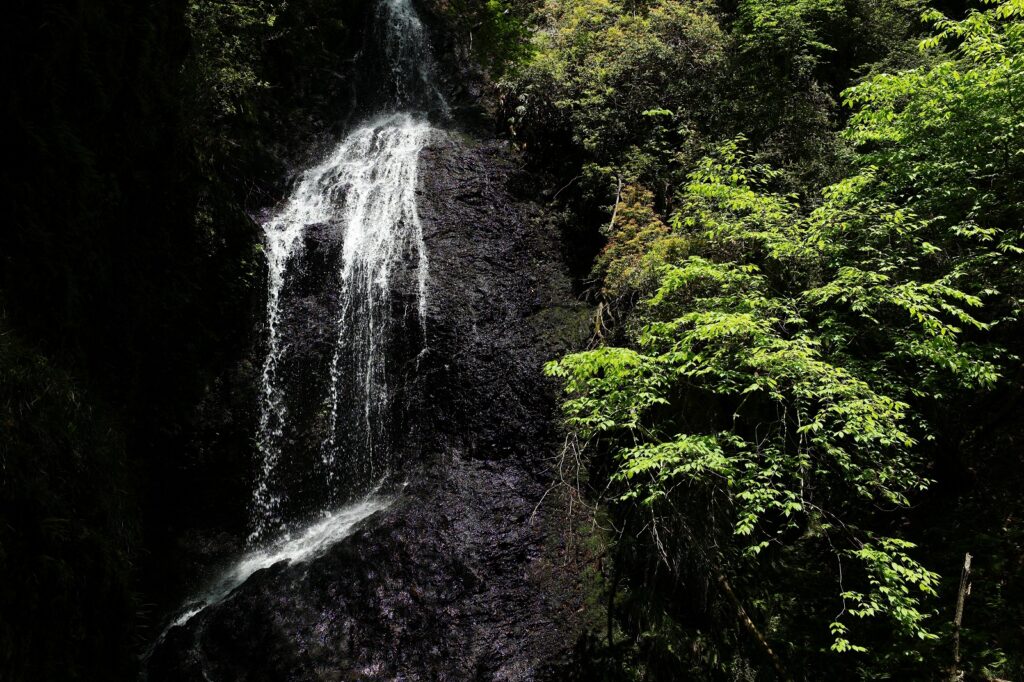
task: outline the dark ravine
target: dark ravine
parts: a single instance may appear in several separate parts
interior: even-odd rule
[[[421,155],[419,205],[430,261],[427,351],[421,359],[413,410],[420,428],[406,455],[408,485],[392,508],[366,520],[355,534],[306,564],[280,565],[258,572],[226,600],[171,631],[149,661],[149,680],[493,679],[524,680],[553,678],[575,644],[583,597],[571,573],[560,574],[548,534],[562,512],[555,504],[539,505],[550,482],[549,463],[560,447],[554,415],[554,393],[541,371],[543,362],[580,341],[590,312],[574,300],[556,235],[537,206],[516,196],[525,179],[507,159],[509,150],[500,142],[478,142],[456,133],[436,133]],[[299,337],[315,345],[316,334]]]

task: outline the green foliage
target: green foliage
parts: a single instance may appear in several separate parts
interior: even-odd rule
[[[708,4],[658,0],[654,2],[626,3],[613,0],[570,0],[566,2],[548,1],[536,12],[533,56],[503,85],[506,109],[511,129],[528,149],[540,155],[563,153],[564,140],[569,140],[574,154],[593,161],[600,180],[616,173],[617,167],[626,167],[628,181],[644,180],[649,186],[656,183],[652,173],[671,163],[671,159],[695,134],[704,111],[691,105],[696,102],[714,103],[714,86],[724,71],[725,37]]]
[[[1002,296],[998,314],[1017,316],[1019,312],[1024,215],[1024,120],[1021,115],[1024,98],[1024,7],[1018,0],[1010,0],[985,11],[974,11],[961,21],[952,21],[933,11],[925,15],[938,31],[921,43],[921,49],[933,57],[929,64],[910,71],[876,76],[845,92],[845,103],[855,111],[845,136],[863,152],[858,159],[863,171],[849,186],[850,193],[873,195],[930,218],[931,222],[922,232],[935,265],[947,270],[949,279],[977,296]],[[952,53],[935,52],[944,43],[953,45]]]
[[[616,207],[613,228],[606,246],[596,259],[594,271],[602,279],[604,296],[609,300],[621,303],[631,300],[637,291],[642,291],[650,287],[659,265],[678,256],[687,249],[687,240],[673,236],[669,227],[652,207],[653,195],[649,192],[633,185],[625,188],[620,197],[620,204]]]
[[[913,19],[919,4],[916,0],[857,0],[839,3],[833,0],[743,0],[739,3],[731,34],[735,45],[730,88],[736,107],[728,113],[734,130],[748,136],[760,154],[788,172],[791,184],[800,189],[837,176],[836,158],[844,151],[833,133],[841,119],[836,103],[838,94],[863,67],[898,50],[901,42],[913,29]]]
[[[534,1],[486,0],[482,2],[470,0],[435,0],[436,7],[446,18],[452,30],[465,39],[476,63],[483,67],[491,77],[501,77],[509,66],[528,59],[531,49],[525,18],[531,10]]]
[[[502,84],[504,110],[510,130],[529,153],[550,163],[579,162],[582,167],[581,195],[586,202],[605,195],[617,182],[640,183],[655,193],[659,202],[670,202],[693,162],[706,153],[713,140],[745,135],[756,153],[785,170],[789,184],[801,190],[833,174],[842,146],[832,134],[841,118],[835,99],[860,68],[892,52],[913,29],[916,0],[745,0],[727,8],[709,3],[681,3],[674,0],[553,0],[543,3],[533,15],[533,53]]]
[[[896,396],[883,394],[832,343],[827,348],[822,330],[836,325],[828,307],[807,309],[807,280],[793,282],[789,273],[796,269],[841,277],[845,274],[831,271],[813,220],[801,219],[790,199],[757,189],[767,179],[754,168],[744,167],[742,154],[732,142],[693,171],[674,229],[688,238],[693,256],[660,267],[657,290],[636,313],[630,341],[636,350],[604,348],[576,355],[549,366],[552,374],[565,378],[570,397],[565,406],[571,424],[586,440],[601,437],[630,443],[615,448],[618,467],[611,480],[624,488],[620,498],[655,505],[690,486],[703,486],[727,501],[733,523],[733,557],[723,556],[727,565],[742,555],[753,556],[797,531],[804,542],[819,542],[823,533],[833,547],[845,543],[857,551],[835,550],[843,556],[877,564],[877,556],[864,549],[873,534],[857,529],[856,513],[865,505],[907,505],[909,495],[926,485],[917,465],[906,413],[909,406]],[[674,418],[655,418],[680,390],[705,391],[726,398],[731,410],[732,427],[722,431],[688,418],[687,429]],[[888,610],[875,599],[854,615],[887,615],[917,636],[931,637],[923,627],[918,596],[911,594]],[[948,326],[928,316],[912,316],[894,331],[923,342],[937,335],[952,334]],[[938,296],[925,283],[901,282],[907,297],[928,308]],[[924,573],[904,555],[901,560],[911,573],[889,572],[884,575],[898,590]],[[869,310],[893,304],[886,288],[863,294],[857,305]],[[942,301],[951,317],[965,314],[953,304]],[[825,519],[808,538],[813,516]],[[893,547],[896,539],[879,537],[882,546]]]
[[[935,664],[932,647],[941,632],[934,617],[941,578],[915,559],[921,549],[899,532],[897,522],[931,482],[927,455],[943,418],[940,405],[962,396],[983,395],[1017,368],[1017,356],[999,347],[1017,333],[1021,257],[1022,87],[1021,3],[1013,0],[953,21],[928,13],[938,32],[921,45],[932,52],[945,42],[951,51],[931,54],[927,65],[894,74],[876,74],[845,93],[854,114],[844,134],[858,152],[849,176],[823,190],[809,206],[798,197],[776,191],[782,174],[747,155],[743,140],[728,141],[693,166],[667,223],[659,219],[650,194],[631,187],[597,266],[608,297],[637,299],[619,344],[570,355],[546,367],[565,383],[567,423],[598,457],[608,456],[611,503],[624,511],[642,508],[653,554],[677,576],[724,573],[751,593],[771,639],[792,644],[789,656],[807,670],[839,669],[829,656],[857,656],[859,675],[870,678],[902,669],[915,677]],[[842,8],[804,2],[741,7],[749,50],[801,43],[801,68],[813,70],[829,47],[805,38]],[[783,577],[809,561],[835,582],[828,598],[820,582],[796,583]],[[703,536],[679,531],[712,510]]]
[[[267,0],[256,0],[252,2],[210,2],[191,0],[188,5],[186,16],[187,25],[193,40],[193,58],[190,64],[196,71],[195,92],[202,100],[201,106],[207,109],[217,117],[242,114],[253,90],[268,87],[268,83],[257,74],[255,62],[258,56],[257,47],[261,33],[275,24],[276,16],[273,3]]]
[[[270,87],[270,83],[260,74],[263,45],[277,20],[274,3],[269,0],[256,0],[252,2],[209,2],[194,0],[188,3],[185,18],[192,43],[184,74],[188,86],[186,104],[187,120],[200,162],[204,164],[217,163],[233,153],[239,142],[227,131],[239,126],[240,121],[253,121],[260,113],[256,110],[259,92]]]

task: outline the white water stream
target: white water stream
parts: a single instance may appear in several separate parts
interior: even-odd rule
[[[394,500],[390,497],[384,497],[373,494],[359,502],[323,515],[308,526],[293,533],[287,533],[262,548],[250,551],[218,575],[216,579],[180,608],[142,657],[147,660],[165,639],[172,628],[184,625],[208,607],[220,603],[257,571],[285,562],[292,565],[314,559],[336,543],[351,535],[358,523],[376,513],[387,509]],[[146,679],[145,672],[141,678]]]
[[[393,500],[385,497],[371,496],[357,503],[324,515],[307,527],[292,534],[286,534],[265,547],[249,552],[217,577],[214,582],[187,604],[170,626],[182,625],[209,605],[218,603],[256,572],[282,562],[299,563],[315,558],[332,545],[349,536],[359,522],[377,512],[387,509]]]
[[[281,300],[289,263],[301,256],[302,233],[310,225],[330,222],[343,231],[340,303],[339,319],[323,321],[337,328],[337,338],[331,364],[328,401],[329,421],[322,457],[324,484],[330,487],[346,470],[369,482],[388,474],[386,453],[379,452],[378,435],[387,425],[389,394],[385,365],[387,345],[396,322],[391,312],[392,278],[397,269],[413,259],[416,269],[416,297],[422,325],[426,314],[427,258],[416,202],[418,156],[429,136],[429,124],[411,114],[401,113],[380,118],[352,132],[324,162],[304,173],[285,205],[264,226],[269,271],[268,304],[268,350],[263,369],[261,414],[257,440],[260,462],[254,491],[252,543],[280,530],[285,520],[278,515],[282,492],[275,485],[287,415],[287,397],[276,374],[287,345],[280,330]],[[357,431],[364,436],[356,451],[338,453],[338,427]],[[360,404],[362,424],[339,424],[339,401]]]
[[[379,0],[374,18],[374,32],[386,64],[381,65],[391,110],[354,129],[322,162],[301,174],[288,198],[263,225],[268,271],[267,314],[267,350],[261,375],[260,415],[256,437],[257,463],[251,508],[250,550],[182,608],[154,646],[160,643],[171,627],[184,624],[202,610],[225,599],[255,572],[283,561],[294,563],[308,561],[349,535],[360,521],[390,506],[394,499],[377,493],[388,474],[387,438],[391,392],[385,360],[391,339],[403,330],[392,308],[396,285],[406,285],[402,300],[415,298],[420,329],[424,330],[429,266],[415,196],[418,179],[418,158],[431,133],[426,111],[447,115],[448,109],[434,82],[433,61],[421,21],[408,0]],[[285,326],[289,272],[302,257],[305,232],[310,226],[326,224],[341,231],[340,308],[336,318],[322,320],[336,335],[325,402],[328,423],[317,474],[329,492],[339,479],[361,481],[366,495],[355,503],[330,509],[297,531],[293,519],[283,518],[282,502],[289,493],[283,489],[281,467],[287,466],[288,384],[281,375],[282,363],[291,346]],[[331,505],[337,505],[337,496],[327,495]]]
[[[402,291],[403,299],[415,297],[420,329],[425,329],[428,265],[415,194],[418,181],[418,158],[431,133],[425,111],[447,115],[448,109],[435,83],[433,60],[423,24],[408,0],[378,0],[371,32],[380,49],[383,94],[392,110],[355,129],[318,165],[303,173],[286,203],[264,225],[269,272],[267,304],[268,347],[261,380],[261,414],[257,437],[259,460],[253,494],[251,546],[282,532],[289,520],[282,516],[282,502],[287,494],[279,475],[288,422],[288,398],[279,369],[288,344],[281,331],[282,300],[290,266],[302,257],[303,234],[310,225],[329,224],[342,232],[342,260],[339,276],[340,310],[336,320],[323,320],[336,330],[325,408],[327,412],[326,436],[321,446],[319,475],[331,504],[337,504],[337,481],[369,487],[392,473],[389,449],[393,387],[389,386],[387,360],[392,341],[404,330],[392,307],[397,285],[412,285],[413,291]],[[409,268],[415,268],[415,277],[408,278]]]

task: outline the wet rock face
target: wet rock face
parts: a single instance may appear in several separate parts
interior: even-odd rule
[[[538,487],[513,468],[460,461],[438,478],[425,478],[412,488],[402,502],[320,558],[304,566],[271,568],[252,577],[230,600],[200,616],[185,629],[174,630],[151,661],[151,680],[202,680],[203,671],[212,680],[472,679],[525,680],[538,678],[572,638],[558,614],[560,607],[555,596],[539,594],[531,586],[529,567],[541,551],[528,524]],[[508,490],[495,495],[495,484]]]
[[[417,425],[402,457],[407,484],[394,506],[365,521],[356,533],[305,565],[278,565],[255,574],[221,604],[209,608],[183,627],[172,629],[149,661],[149,680],[531,680],[552,678],[574,643],[579,599],[570,576],[551,576],[547,517],[560,511],[539,505],[549,482],[548,459],[558,451],[552,386],[541,375],[542,362],[560,353],[582,333],[587,312],[574,303],[561,260],[556,231],[545,225],[540,211],[513,191],[520,180],[501,144],[471,142],[439,132],[421,156],[419,202],[430,263],[426,351],[420,356],[416,382],[409,397],[410,423]],[[329,250],[330,230],[313,231],[307,248]]]
[[[542,212],[530,202],[515,198],[512,192],[521,178],[503,161],[509,151],[500,143],[466,146],[454,137],[440,134],[436,143],[425,150],[421,159],[422,185],[420,210],[430,255],[429,349],[433,363],[426,377],[428,403],[444,407],[434,418],[436,435],[443,437],[439,450],[455,450],[467,457],[483,459],[514,458],[522,467],[537,468],[548,454],[544,449],[552,437],[552,416],[555,405],[551,386],[542,378],[542,364],[565,351],[567,339],[579,340],[581,308],[574,302],[560,254],[557,230],[544,223]]]

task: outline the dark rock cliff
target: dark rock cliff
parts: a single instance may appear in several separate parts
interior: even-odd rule
[[[582,597],[572,575],[557,568],[559,508],[541,502],[550,480],[549,461],[559,450],[553,390],[542,374],[542,363],[581,340],[589,312],[574,301],[557,234],[537,206],[521,197],[526,179],[508,162],[508,150],[499,142],[478,143],[454,133],[437,133],[421,157],[419,201],[430,261],[427,339],[409,409],[418,427],[403,456],[406,486],[393,507],[366,520],[355,534],[306,564],[275,566],[255,574],[226,600],[171,631],[149,661],[149,680],[237,680],[448,679],[525,680],[551,678],[575,642]],[[329,230],[311,230],[309,248],[322,255],[331,253]],[[318,334],[298,335],[317,357]],[[309,259],[310,267],[331,262],[327,256]],[[317,317],[317,304],[311,298],[310,319]]]

